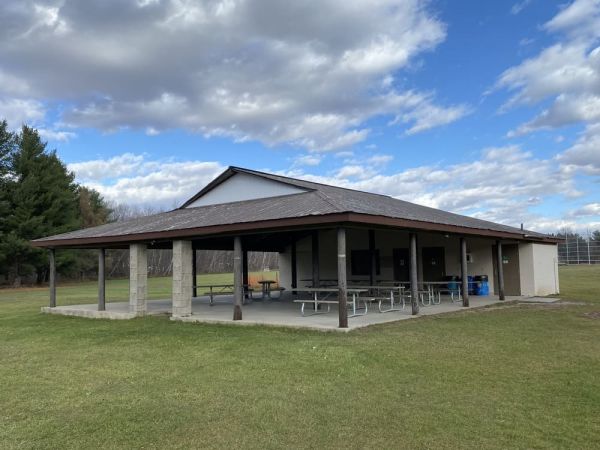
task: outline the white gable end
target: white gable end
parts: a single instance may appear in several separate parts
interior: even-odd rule
[[[188,206],[188,208],[241,201],[248,200],[273,197],[298,193],[307,192],[304,190],[293,186],[256,176],[243,173],[236,173],[236,174],[203,195]]]

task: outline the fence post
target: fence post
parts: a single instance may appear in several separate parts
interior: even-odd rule
[[[589,227],[587,230],[587,242],[588,260],[588,265],[591,265],[590,248],[590,238]]]

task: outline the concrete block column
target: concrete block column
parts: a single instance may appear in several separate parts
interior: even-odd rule
[[[147,249],[145,244],[131,244],[129,249],[130,259],[130,277],[129,284],[130,292],[129,311],[134,314],[140,316],[146,314],[147,286],[147,274],[148,270],[147,259]]]
[[[192,315],[193,267],[193,258],[194,254],[191,241],[178,240],[173,242],[173,272],[172,276],[173,280],[172,291],[172,313],[173,317],[183,317]]]

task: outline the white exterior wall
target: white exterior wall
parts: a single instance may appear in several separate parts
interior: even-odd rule
[[[558,264],[558,245],[537,244],[533,244],[534,259],[535,265],[535,285],[536,295],[544,295],[559,294]]]
[[[283,183],[270,180],[260,177],[243,173],[237,173],[205,194],[186,208],[188,208],[255,199],[274,197],[304,192],[306,191]]]
[[[375,233],[375,247],[379,250],[380,260],[380,274],[375,277],[380,280],[394,280],[393,263],[393,248],[409,248],[409,232],[378,230]],[[488,275],[490,292],[494,291],[493,256],[492,252],[493,240],[480,238],[467,238],[467,251],[472,254],[473,262],[468,264],[468,274],[473,275]],[[444,247],[446,274],[460,276],[459,239],[455,236],[445,237],[439,234],[422,234],[418,235],[418,255],[423,247]],[[320,279],[337,279],[337,243],[335,230],[319,231],[320,257]],[[311,282],[301,281],[312,279],[311,237],[307,237],[296,242],[298,287],[307,286]],[[369,276],[359,276],[351,274],[351,250],[368,249],[368,231],[364,229],[347,229],[347,273],[348,279],[359,280],[368,280]],[[281,286],[287,289],[291,289],[291,246],[288,246],[279,256],[280,273],[279,278]],[[419,255],[419,276],[422,280],[422,262]]]
[[[519,255],[521,286],[522,295],[541,296],[555,294],[559,294],[558,263],[558,246],[553,244],[523,243],[525,244],[519,244]]]
[[[519,243],[519,259],[520,277],[521,295],[528,296],[535,296],[535,281],[533,250],[533,243]]]

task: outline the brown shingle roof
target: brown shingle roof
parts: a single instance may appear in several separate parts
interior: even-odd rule
[[[312,218],[314,223],[319,223],[319,218],[339,216],[343,220],[361,221],[362,217],[380,217],[411,222],[413,228],[420,228],[419,223],[432,230],[431,224],[455,228],[475,234],[479,231],[485,235],[513,236],[517,238],[544,239],[549,237],[541,234],[423,206],[381,195],[327,185],[235,167],[231,167],[206,187],[211,188],[238,172],[246,173],[306,189],[304,193],[197,207],[184,207],[206,192],[205,188],[189,200],[180,208],[172,211],[38,239],[33,244],[40,246],[73,246],[80,242],[93,242],[97,243],[132,240],[147,238],[158,239],[162,236],[173,238],[179,234],[189,236],[190,230],[215,229],[220,226],[260,223],[260,228],[269,228],[269,222],[273,221],[272,226],[285,219]]]

